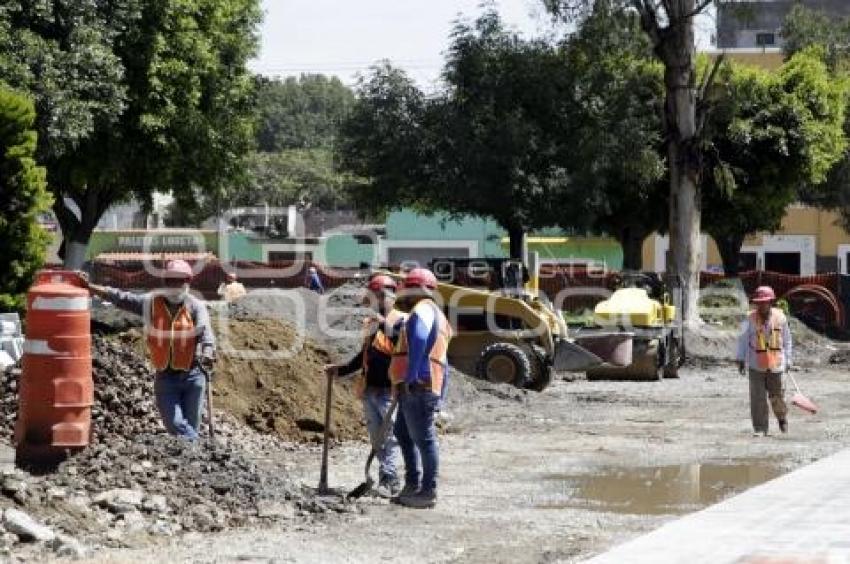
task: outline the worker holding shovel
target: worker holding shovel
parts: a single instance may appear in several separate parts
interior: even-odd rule
[[[744,375],[747,365],[749,369],[750,406],[754,436],[767,435],[769,430],[768,400],[777,419],[781,433],[788,433],[787,413],[782,378],[784,372],[790,369],[792,354],[792,338],[787,318],[781,310],[773,306],[775,295],[773,289],[767,285],[757,288],[751,300],[755,307],[749,314],[743,325],[737,348],[737,362],[740,373]]]
[[[327,376],[345,376],[357,372],[354,382],[355,392],[362,401],[369,436],[380,465],[378,486],[374,490],[379,497],[389,498],[398,494],[401,488],[397,472],[398,444],[389,425],[383,427],[387,431],[383,437],[381,431],[384,418],[393,418],[394,414],[389,410],[392,403],[392,393],[389,370],[394,345],[390,328],[404,322],[405,315],[394,308],[397,284],[390,276],[376,275],[369,281],[364,300],[375,309],[375,315],[364,320],[364,341],[360,352],[345,365],[328,365],[325,369]]]
[[[204,394],[207,384],[204,370],[209,373],[215,359],[215,341],[206,304],[189,293],[193,272],[191,266],[183,260],[172,260],[167,263],[163,276],[164,288],[139,294],[90,283],[86,274],[81,276],[91,293],[108,300],[121,309],[142,316],[149,357],[156,373],[154,388],[156,406],[169,433],[191,440],[198,440],[200,421],[204,403]]]

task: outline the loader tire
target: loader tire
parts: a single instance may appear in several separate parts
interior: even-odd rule
[[[553,371],[552,366],[548,364],[544,361],[546,351],[537,345],[532,345],[533,354],[531,359],[533,371],[532,378],[526,385],[527,388],[538,392],[542,391],[551,384],[553,377]]]
[[[534,359],[521,347],[511,343],[497,342],[486,346],[482,351],[475,374],[480,378],[495,383],[510,383],[523,388],[533,379],[533,370],[532,363]]]

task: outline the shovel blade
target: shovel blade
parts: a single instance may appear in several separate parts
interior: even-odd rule
[[[357,499],[367,494],[373,488],[374,482],[371,478],[364,482],[359,485],[348,493],[346,497],[349,499]]]
[[[794,405],[799,408],[811,414],[815,414],[819,411],[817,405],[804,395],[800,393],[795,393],[791,401],[792,405]]]

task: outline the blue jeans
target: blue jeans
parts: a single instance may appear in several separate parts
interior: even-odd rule
[[[379,474],[381,482],[393,482],[397,481],[398,444],[391,426],[383,445],[378,445],[380,428],[392,401],[391,389],[367,388],[363,400],[364,413],[367,427],[371,442],[377,449],[376,455],[380,465]]]
[[[201,415],[204,403],[204,395],[206,383],[205,377],[199,368],[195,367],[188,372],[165,371],[157,374],[154,388],[156,404],[164,424],[168,432],[195,441],[199,436],[199,430]]]
[[[439,454],[435,418],[439,403],[441,397],[428,390],[414,389],[400,396],[399,403],[400,412],[395,423],[395,432],[405,464],[405,484],[409,486],[419,486],[423,492],[436,491],[439,463]]]

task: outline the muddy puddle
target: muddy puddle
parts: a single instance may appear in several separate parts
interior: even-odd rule
[[[535,507],[543,509],[578,508],[621,513],[651,515],[688,513],[718,502],[728,497],[777,477],[783,473],[782,468],[774,461],[757,460],[722,463],[690,464],[634,468],[614,467],[600,468],[593,474],[545,474],[541,476],[549,493],[542,499],[535,500]]]

